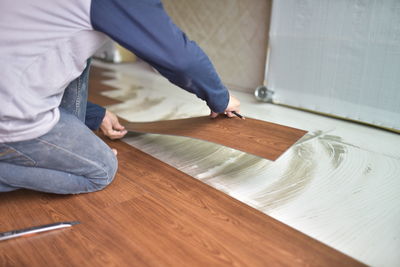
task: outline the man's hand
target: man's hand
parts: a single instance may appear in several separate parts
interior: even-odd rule
[[[230,97],[228,105],[224,113],[225,114],[229,117],[233,117],[236,115],[231,112],[234,111],[238,113],[240,113],[240,102],[237,98],[232,95],[230,95]],[[219,114],[215,112],[211,111],[210,117],[212,118],[216,118]]]
[[[126,128],[120,124],[116,115],[111,112],[107,110],[106,111],[106,112],[102,122],[100,126],[101,131],[108,137],[111,139],[119,139],[125,136],[127,132],[128,131],[124,129]]]

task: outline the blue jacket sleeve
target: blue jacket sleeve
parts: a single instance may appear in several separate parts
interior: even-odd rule
[[[188,39],[186,35],[175,25],[166,13],[160,0],[92,0],[91,9],[91,21],[94,29],[104,33],[150,64],[171,82],[205,100],[212,111],[217,112],[223,112],[227,107],[229,100],[229,93],[222,83],[208,57],[196,43]]]
[[[106,110],[102,107],[88,101],[87,104],[85,120],[85,125],[92,130],[98,130],[100,126],[105,115]]]

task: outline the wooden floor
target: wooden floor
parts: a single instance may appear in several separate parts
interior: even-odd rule
[[[89,194],[63,196],[40,193],[24,190],[0,194],[0,231],[8,230],[61,221],[79,220],[81,224],[70,228],[18,239],[0,242],[0,266],[50,266],[59,265],[92,266],[97,265],[106,266],[215,266],[220,265],[241,266],[292,265],[332,266],[356,266],[360,263],[234,199],[142,152],[120,141],[106,141],[119,151],[119,170],[113,183],[103,191]],[[98,70],[93,70],[94,78],[98,79],[101,75]],[[97,102],[96,94],[92,94],[91,100]],[[99,102],[107,103],[107,98],[100,98]]]

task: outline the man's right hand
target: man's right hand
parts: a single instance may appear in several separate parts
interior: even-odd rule
[[[122,138],[126,135],[127,131],[124,126],[120,124],[117,116],[111,112],[107,110],[106,111],[105,116],[100,126],[101,131],[108,137],[113,140]]]
[[[237,98],[232,95],[230,95],[230,97],[228,105],[224,112],[228,117],[233,117],[236,115],[231,112],[234,111],[240,114],[240,102]],[[215,118],[220,114],[212,111],[211,112],[210,116],[211,118]]]

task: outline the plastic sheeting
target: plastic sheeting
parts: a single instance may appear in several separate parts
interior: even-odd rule
[[[335,0],[281,0],[273,2],[269,47],[269,54],[266,71],[266,80],[268,88],[275,91],[274,102],[342,117],[400,131],[400,1],[396,0],[375,1]]]

